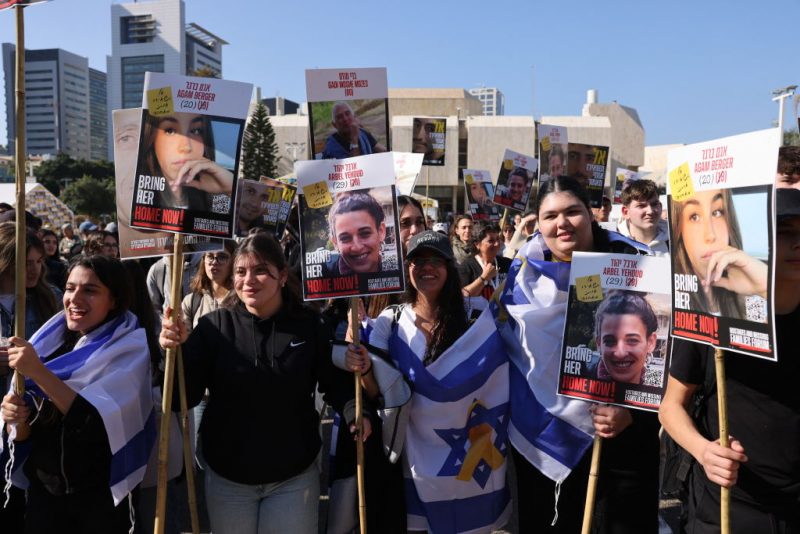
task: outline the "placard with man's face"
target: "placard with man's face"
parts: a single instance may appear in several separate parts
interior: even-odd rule
[[[538,159],[506,149],[498,176],[497,186],[494,193],[493,203],[517,211],[524,212],[528,203],[532,189],[533,183],[538,167]]]
[[[445,162],[446,130],[446,118],[441,118],[413,117],[412,138],[412,153],[419,153],[423,154],[423,165],[439,166],[443,166]]]

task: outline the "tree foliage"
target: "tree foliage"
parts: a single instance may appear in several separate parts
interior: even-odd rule
[[[784,131],[783,136],[783,145],[800,146],[800,132],[797,128],[792,130]]]
[[[84,176],[64,187],[60,198],[76,213],[88,214],[93,217],[98,217],[103,214],[116,214],[115,187],[113,177],[97,178],[88,175]]]
[[[111,180],[113,186],[114,168],[112,163],[102,160],[92,161],[81,159],[76,160],[64,153],[60,153],[55,158],[45,161],[33,171],[39,181],[54,195],[58,196],[67,184],[84,176],[88,176],[98,180]]]
[[[279,148],[275,140],[275,133],[269,119],[267,108],[263,103],[259,102],[249,120],[243,137],[242,152],[242,166],[244,178],[258,180],[260,176],[275,177],[277,173],[277,167],[280,157],[278,153]]]

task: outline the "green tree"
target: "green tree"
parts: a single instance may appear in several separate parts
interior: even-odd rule
[[[275,133],[269,119],[267,108],[263,103],[259,102],[254,111],[246,127],[243,138],[242,153],[242,161],[243,177],[250,179],[258,180],[260,176],[275,177],[277,173],[277,165],[280,158],[278,154],[278,146],[275,140]]]
[[[790,130],[784,131],[783,136],[783,145],[787,145],[800,146],[800,131],[797,129]]]
[[[113,178],[102,178],[98,179],[88,175],[84,176],[64,187],[61,198],[75,213],[87,214],[94,217],[98,217],[102,214],[116,214],[115,191],[115,186]]]
[[[96,179],[114,179],[114,168],[112,163],[102,160],[93,161],[81,159],[76,160],[64,153],[60,153],[54,158],[44,162],[33,171],[39,182],[43,184],[49,191],[58,196],[67,184],[83,176],[89,176]]]

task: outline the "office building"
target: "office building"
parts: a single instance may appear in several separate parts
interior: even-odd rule
[[[25,50],[25,81],[26,153],[31,154],[50,154],[65,153],[74,158],[90,159],[92,155],[91,147],[90,122],[92,75],[88,66],[88,59],[61,49],[45,49],[41,50]],[[7,126],[10,154],[14,154],[16,149],[16,114],[15,95],[16,73],[16,47],[9,43],[3,43],[2,48]]]
[[[107,159],[108,155],[108,118],[107,95],[107,80],[106,73],[95,69],[89,68],[89,87],[90,123],[89,127],[90,133],[90,156],[91,160]]]
[[[477,97],[481,102],[483,106],[483,116],[493,116],[504,115],[504,102],[505,98],[503,93],[496,88],[484,87],[469,89],[469,93]]]
[[[185,4],[183,0],[157,0],[153,1],[111,5],[111,15],[112,53],[107,58],[108,86],[108,124],[113,109],[137,107],[141,106],[145,72],[161,72],[181,75],[212,71],[217,77],[222,77],[222,48],[227,42],[197,24],[185,22]],[[109,140],[112,133],[109,127]]]

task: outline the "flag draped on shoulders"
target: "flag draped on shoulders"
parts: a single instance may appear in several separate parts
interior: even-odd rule
[[[151,450],[155,442],[156,430],[151,389],[150,357],[145,333],[132,313],[127,312],[112,319],[78,340],[73,350],[44,363],[46,367],[93,406],[102,418],[112,454],[109,485],[115,504],[119,504],[142,479]],[[63,345],[66,329],[65,313],[61,311],[44,324],[29,340],[42,360],[52,354]],[[12,480],[15,486],[26,487],[27,483],[21,468],[24,458],[16,458]],[[26,379],[26,390],[39,397],[47,397],[34,382]],[[16,430],[12,427],[9,438],[13,440]]]
[[[451,533],[486,532],[506,523],[511,511],[509,491],[505,484],[509,411],[508,360],[490,310],[485,310],[464,334],[432,363],[426,367],[422,361],[427,341],[415,325],[413,311],[406,306],[395,322],[392,310],[378,318],[369,341],[372,345],[385,350],[412,386],[413,395],[407,407],[409,415],[404,444],[404,466],[406,474],[406,503],[409,530],[428,530],[434,534]]]
[[[563,481],[580,460],[592,442],[594,430],[586,402],[556,395],[568,292],[570,263],[545,261],[547,251],[541,235],[537,233],[519,252],[512,264],[499,300],[504,310],[500,312],[498,327],[511,361],[510,377],[511,389],[511,417],[509,436],[511,443],[530,463],[555,482]]]

